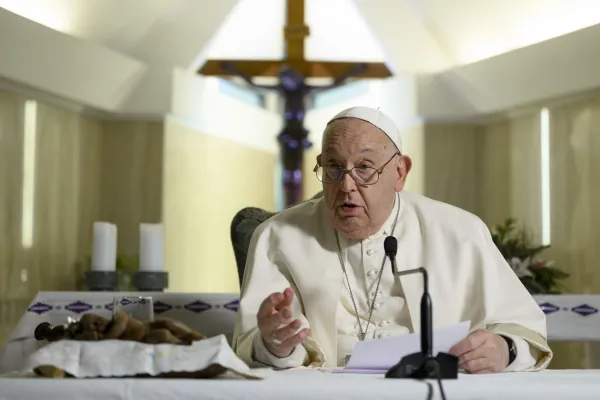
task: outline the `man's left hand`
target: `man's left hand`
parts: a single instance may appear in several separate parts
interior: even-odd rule
[[[508,365],[509,359],[509,350],[505,339],[498,335],[486,330],[479,330],[473,332],[466,338],[452,347],[448,353],[459,357],[459,367],[467,372],[475,374],[492,373],[502,372]]]

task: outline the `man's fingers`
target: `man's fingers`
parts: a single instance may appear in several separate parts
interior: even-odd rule
[[[282,344],[287,340],[292,337],[301,326],[301,321],[297,319],[282,328],[276,330],[272,333],[271,338],[276,340],[282,343]]]
[[[501,361],[502,360],[498,352],[497,348],[494,347],[492,342],[486,341],[480,346],[459,356],[459,367],[470,373],[476,374],[500,372],[504,367]]]
[[[274,311],[280,311],[284,307],[291,305],[294,295],[294,290],[291,288],[287,288],[283,293],[277,292],[273,293],[263,300],[261,304],[257,313],[257,318],[266,317],[270,316]]]
[[[481,346],[477,348],[469,351],[459,356],[459,363],[461,364],[477,359],[486,357],[486,350],[484,346]]]
[[[280,303],[275,306],[275,309],[279,311],[280,310],[287,306],[291,305],[292,302],[294,297],[294,290],[291,288],[287,288],[283,293],[283,298],[280,302]]]
[[[459,357],[468,352],[473,350],[472,343],[472,342],[468,340],[470,338],[466,338],[461,341],[453,346],[449,351],[449,353],[458,357]]]
[[[491,366],[490,360],[486,358],[475,358],[477,359],[472,359],[468,361],[459,363],[459,368],[463,369],[468,372],[473,374],[479,371],[490,368]]]
[[[459,367],[470,373],[474,374],[493,373],[502,371],[506,366],[505,357],[502,352],[502,347],[506,342],[499,336],[487,331],[476,331],[471,334],[465,339],[451,348],[450,353],[459,357]]]
[[[283,300],[284,296],[282,293],[273,293],[265,298],[265,299],[261,304],[257,313],[257,317],[259,320],[266,317],[270,316],[277,305]]]
[[[475,331],[466,338],[461,341],[452,347],[449,352],[451,354],[459,357],[466,353],[479,347],[485,342],[486,337],[485,332],[481,331]]]
[[[309,333],[309,330],[306,328],[296,334],[282,342],[280,346],[278,347],[285,348],[292,348],[301,343],[305,340]]]
[[[264,318],[258,321],[259,327],[264,334],[270,334],[282,326],[290,323],[292,319],[292,314],[291,309],[288,307],[281,311]]]

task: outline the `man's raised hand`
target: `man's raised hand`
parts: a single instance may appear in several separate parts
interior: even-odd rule
[[[301,321],[298,319],[293,320],[291,306],[294,295],[294,289],[288,288],[282,293],[274,293],[268,296],[262,303],[257,314],[257,324],[265,345],[269,351],[277,357],[284,358],[290,355],[296,346],[304,341],[309,334],[309,330],[305,328],[296,333],[301,326]]]

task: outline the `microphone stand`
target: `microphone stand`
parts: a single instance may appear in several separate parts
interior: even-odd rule
[[[398,272],[395,263],[395,259],[391,258],[394,275],[399,276],[419,273],[423,273],[424,291],[420,303],[421,325],[420,336],[421,352],[410,354],[404,357],[395,365],[389,369],[385,375],[385,378],[399,379],[437,379],[440,384],[439,380],[452,379],[457,379],[458,375],[458,357],[445,353],[440,352],[435,356],[433,356],[433,333],[432,310],[432,302],[428,288],[428,273],[424,267]]]

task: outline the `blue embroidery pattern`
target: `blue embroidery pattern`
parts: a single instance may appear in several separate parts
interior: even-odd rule
[[[36,313],[40,315],[49,311],[53,309],[54,308],[50,305],[39,302],[37,302],[28,309],[28,312],[32,312]]]
[[[158,314],[169,311],[170,310],[174,307],[166,303],[159,301],[158,301],[153,304],[153,308],[155,313]]]
[[[225,308],[232,311],[237,312],[237,311],[239,307],[239,300],[235,300],[225,304],[224,307]]]
[[[587,304],[583,304],[572,308],[571,311],[572,311],[578,314],[583,317],[598,313],[598,309]]]
[[[538,305],[540,306],[540,307],[545,314],[550,314],[554,312],[559,311],[560,307],[550,303],[543,303]]]
[[[81,301],[77,301],[66,306],[65,309],[72,312],[80,314],[88,311],[92,309],[93,307],[92,305],[85,303]]]
[[[212,307],[210,304],[202,302],[203,301],[197,300],[193,302],[187,304],[183,307],[186,309],[193,312],[200,313],[211,309]]]

